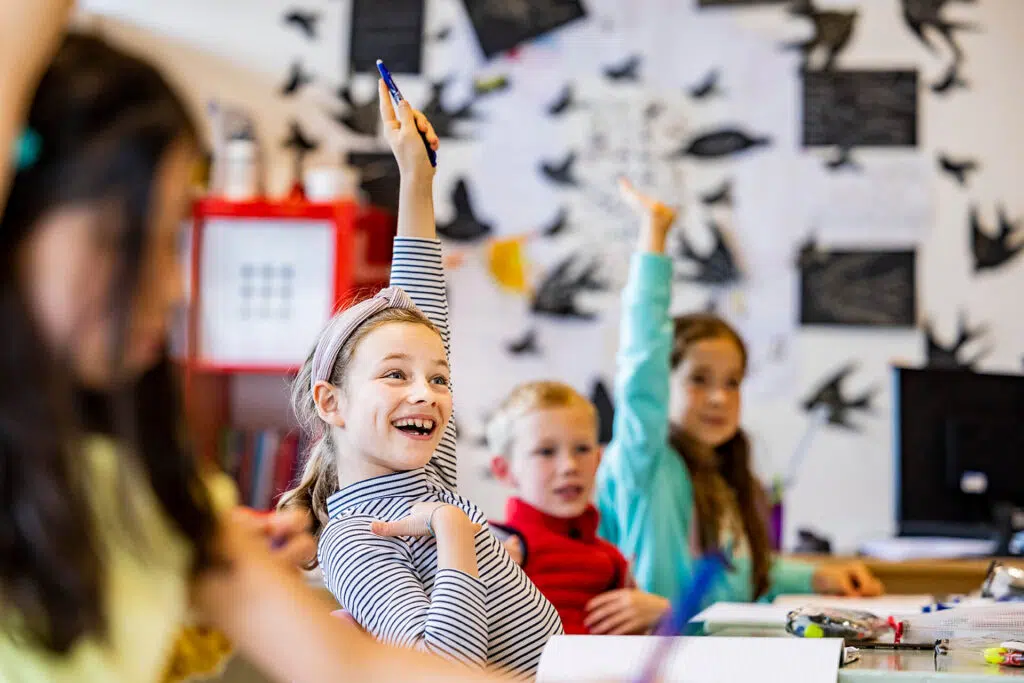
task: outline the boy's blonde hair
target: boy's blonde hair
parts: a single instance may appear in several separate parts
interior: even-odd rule
[[[347,372],[359,343],[374,330],[391,323],[421,324],[440,334],[435,326],[418,308],[386,308],[369,317],[353,328],[342,331],[347,336],[342,340],[334,340],[340,317],[346,315],[347,311],[338,314],[323,330],[314,349],[307,358],[292,384],[291,405],[303,434],[308,439],[307,454],[299,481],[294,488],[282,494],[277,505],[278,509],[301,509],[311,513],[313,526],[312,532],[316,537],[328,521],[327,500],[338,488],[335,446],[329,425],[321,419],[315,403],[313,389],[314,358],[318,347],[333,341],[342,341],[326,381],[333,385],[344,388]]]
[[[518,385],[512,390],[489,419],[486,430],[487,445],[492,454],[506,456],[510,455],[514,442],[516,421],[529,414],[541,410],[574,407],[584,407],[594,420],[596,431],[598,419],[597,410],[591,402],[572,387],[565,383],[554,381],[534,381]]]

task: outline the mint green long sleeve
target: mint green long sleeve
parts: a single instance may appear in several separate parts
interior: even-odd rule
[[[608,447],[598,473],[597,498],[601,521],[598,534],[616,545],[630,561],[638,584],[642,589],[673,599],[691,583],[694,564],[690,534],[695,532],[692,482],[683,459],[673,451],[668,441],[670,364],[673,331],[669,311],[672,275],[671,260],[662,254],[638,253],[632,257],[629,279],[624,291],[615,390],[615,412],[612,443]],[[812,565],[777,561],[773,568],[769,598],[781,593],[811,593]],[[716,586],[706,602],[752,600],[749,558],[736,558],[734,571]]]

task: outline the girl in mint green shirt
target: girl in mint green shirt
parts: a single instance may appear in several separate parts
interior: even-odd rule
[[[764,494],[751,470],[749,442],[740,427],[740,388],[746,369],[746,350],[740,337],[727,323],[711,315],[691,315],[672,320],[669,315],[672,275],[671,260],[664,254],[666,236],[676,216],[673,209],[640,194],[624,182],[625,195],[645,214],[638,252],[634,254],[624,295],[617,369],[613,439],[602,462],[598,477],[599,533],[632,559],[637,583],[646,591],[674,598],[690,584],[695,556],[714,548],[726,548],[733,557],[734,570],[715,586],[706,602],[769,599],[781,593],[822,592],[865,595],[881,593],[881,586],[862,564],[824,567],[773,560],[766,530]]]

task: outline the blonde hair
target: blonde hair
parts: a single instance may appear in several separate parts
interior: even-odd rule
[[[312,376],[316,348],[329,341],[327,337],[337,332],[335,322],[342,312],[327,324],[292,384],[291,405],[301,430],[308,441],[306,456],[299,481],[294,488],[283,493],[277,505],[278,509],[298,509],[309,511],[313,518],[313,533],[316,537],[329,520],[327,512],[327,500],[338,488],[338,478],[335,446],[330,427],[320,418],[314,399]],[[434,324],[420,311],[414,308],[386,308],[355,327],[341,345],[327,381],[338,387],[344,387],[348,369],[356,349],[361,341],[374,330],[391,323],[404,323],[424,325],[440,334]]]
[[[592,403],[572,387],[565,383],[554,381],[534,381],[518,385],[509,393],[488,421],[486,429],[486,439],[489,450],[496,455],[508,456],[511,452],[514,442],[516,421],[536,411],[559,408],[584,407],[597,423],[598,417],[596,409]]]

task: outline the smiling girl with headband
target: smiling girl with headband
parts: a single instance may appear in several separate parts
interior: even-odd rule
[[[547,638],[562,631],[558,615],[488,529],[482,510],[456,493],[455,432],[448,355],[448,314],[440,244],[436,237],[432,199],[433,172],[417,129],[436,139],[425,120],[403,100],[396,116],[383,82],[379,93],[385,133],[399,163],[402,181],[390,287],[333,317],[324,330],[294,384],[293,408],[312,444],[299,485],[282,497],[281,506],[311,510],[318,539],[318,559],[328,589],[361,627],[384,642],[425,650],[473,666],[486,666],[526,677],[534,675]]]

